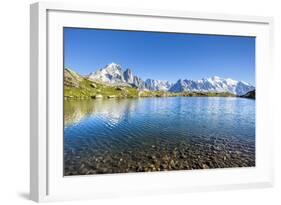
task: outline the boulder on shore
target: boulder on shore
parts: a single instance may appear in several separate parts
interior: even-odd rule
[[[91,83],[90,86],[94,88],[98,87],[97,86],[95,83]]]
[[[103,98],[103,96],[99,94],[98,94],[94,96],[91,97],[95,99],[99,99]]]
[[[120,91],[124,90],[124,88],[120,87],[116,87],[116,90],[120,90]]]

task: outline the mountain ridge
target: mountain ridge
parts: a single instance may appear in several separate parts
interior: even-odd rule
[[[209,78],[203,78],[199,80],[180,79],[174,83],[168,81],[162,80],[148,79],[144,80],[137,76],[133,75],[132,69],[128,68],[124,71],[120,65],[115,63],[110,63],[104,67],[97,70],[98,71],[93,72],[86,76],[88,80],[97,81],[103,83],[107,83],[113,85],[118,85],[135,87],[141,90],[157,91],[180,92],[228,92],[237,95],[242,95],[247,93],[255,89],[255,87],[243,81],[239,81],[228,78],[223,78],[216,76]]]

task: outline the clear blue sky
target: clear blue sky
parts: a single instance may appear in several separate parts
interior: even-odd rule
[[[64,65],[83,75],[87,74],[105,66],[107,64],[114,62],[121,65],[123,69],[132,68],[133,74],[140,77],[144,80],[148,78],[163,80],[168,80],[175,83],[178,79],[190,79],[197,80],[206,77],[219,76],[225,78],[231,78],[237,80],[242,80],[255,85],[255,38],[251,37],[226,36],[212,35],[184,34],[179,34],[152,32],[119,31],[90,29],[64,28]]]

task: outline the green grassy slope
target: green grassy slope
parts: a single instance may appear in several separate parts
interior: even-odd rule
[[[64,72],[64,97],[67,99],[75,98],[80,99],[103,97],[103,98],[116,97],[137,97],[138,95],[138,91],[134,88],[133,88],[126,86],[111,86],[96,82],[93,82],[85,78],[73,71],[69,69],[65,69]]]
[[[191,97],[195,96],[216,97],[235,97],[235,95],[228,93],[209,93],[191,92],[175,93],[159,91],[139,91],[135,88],[125,86],[119,87],[110,86],[98,83],[94,83],[88,80],[84,80],[79,83],[79,87],[64,86],[64,97],[67,99],[73,98],[76,99],[98,98],[102,96],[102,98],[123,98],[146,97],[171,97],[182,96]]]
[[[131,97],[138,97],[138,92],[135,88],[125,87],[126,86],[121,87],[117,87],[105,85],[84,79],[79,83],[79,87],[73,87],[64,85],[64,97],[67,98],[92,98],[101,97],[105,98],[116,97],[120,98]]]

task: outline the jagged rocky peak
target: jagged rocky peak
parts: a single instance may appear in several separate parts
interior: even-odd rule
[[[128,68],[128,69],[124,71],[123,76],[124,74],[124,80],[128,83],[134,83],[134,77],[131,69]]]
[[[185,82],[186,80],[179,79],[177,82],[178,83],[181,85],[185,85]]]
[[[144,81],[140,78],[136,76],[134,76],[133,85],[138,88],[142,90],[146,89],[145,81]]]

